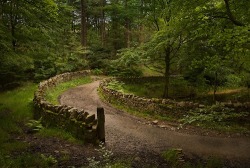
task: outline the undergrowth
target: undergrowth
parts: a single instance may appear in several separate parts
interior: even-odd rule
[[[30,144],[16,140],[15,137],[13,140],[13,135],[17,136],[21,136],[24,132],[22,128],[23,128],[26,123],[33,118],[33,110],[32,101],[35,89],[37,88],[37,85],[32,83],[26,83],[25,86],[13,90],[0,93],[0,103],[1,101],[0,108],[0,165],[3,167],[25,167],[44,166],[47,164],[44,162],[42,162],[42,158],[39,159],[38,157],[23,152],[29,147]],[[17,156],[12,156],[13,152],[21,153]]]
[[[109,101],[113,106],[121,110],[123,110],[133,115],[151,120],[158,120],[174,122],[179,122],[179,126],[178,129],[182,129],[185,125],[189,124],[197,126],[202,128],[206,128],[217,131],[221,132],[225,132],[249,134],[250,132],[249,116],[249,112],[244,111],[240,112],[237,112],[230,108],[224,107],[223,104],[218,103],[211,106],[205,106],[205,108],[198,108],[193,110],[187,111],[185,115],[169,115],[157,114],[153,111],[144,110],[140,110],[134,107],[131,107],[124,104],[116,99],[105,95],[99,89],[99,94],[101,98],[105,101]],[[110,89],[120,88],[124,85],[116,81],[109,85]]]
[[[99,147],[95,150],[98,152],[99,156],[98,160],[96,157],[87,158],[87,159],[89,163],[88,167],[91,168],[130,168],[131,166],[127,163],[119,161],[112,161],[113,153],[112,151],[108,150],[105,146],[105,144],[101,142],[100,144],[99,142]]]
[[[1,92],[0,95],[0,167],[12,167],[16,168],[23,167],[57,167],[57,160],[51,155],[46,155],[41,153],[37,153],[29,152],[30,144],[26,142],[20,141],[18,137],[23,137],[27,133],[33,133],[37,132],[38,138],[39,136],[46,137],[56,137],[67,141],[72,143],[83,144],[72,136],[64,131],[59,129],[47,129],[42,127],[40,120],[33,120],[33,113],[34,109],[32,100],[33,100],[34,93],[37,88],[37,84],[31,83],[26,83],[25,85],[19,88],[9,91]],[[73,83],[69,82],[66,84],[62,84],[60,88],[66,89],[81,84],[91,81],[90,77],[88,77],[83,80],[75,80]]]
[[[214,104],[213,96],[213,92],[211,91],[211,87],[207,86],[207,87],[202,86],[196,87],[193,86],[183,79],[181,78],[171,78],[169,86],[169,98],[181,101],[185,100],[198,102],[209,105]],[[164,80],[157,81],[148,81],[143,83],[139,81],[134,83],[113,79],[112,81],[108,83],[108,88],[119,91],[123,93],[133,94],[137,96],[149,98],[162,98],[164,90],[165,85]],[[221,86],[216,93],[216,101],[220,102],[229,101],[233,101],[246,102],[250,100],[249,89],[242,87],[233,87]]]
[[[239,132],[244,133],[249,132],[250,128],[250,124],[248,122],[249,114],[250,113],[245,111],[241,112],[235,111],[234,109],[226,107],[219,103],[216,103],[216,104],[202,108],[198,108],[190,111],[180,119],[178,120],[182,123],[180,126],[188,124],[190,124],[207,128],[228,132]]]
[[[163,151],[162,156],[170,165],[171,168],[180,168],[178,167],[185,168],[222,168],[224,167],[223,162],[223,160],[217,157],[211,156],[206,159],[197,159],[194,161],[189,160],[191,159],[186,159],[184,155],[181,151],[180,153],[180,149],[176,149],[172,148],[173,149],[170,149]]]
[[[44,137],[56,137],[60,139],[65,140],[71,143],[77,144],[81,144],[85,143],[75,138],[74,136],[67,132],[61,129],[55,128],[45,128],[47,129],[43,129],[38,132],[37,135]]]

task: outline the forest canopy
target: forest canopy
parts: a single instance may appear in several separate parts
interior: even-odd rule
[[[167,98],[169,78],[172,74],[183,75],[186,80],[196,85],[204,84],[208,82],[212,85],[219,85],[226,82],[237,83],[250,86],[250,57],[249,53],[250,43],[250,0],[238,0],[187,1],[179,0],[0,0],[0,89],[18,86],[20,81],[33,80],[38,81],[63,72],[85,69],[93,69],[97,72],[115,76],[142,75],[144,66],[163,74],[166,80],[165,94]]]

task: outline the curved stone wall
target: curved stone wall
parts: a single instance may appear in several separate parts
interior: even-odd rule
[[[90,75],[90,71],[80,71],[78,72],[66,73],[55,76],[47,80],[39,83],[38,89],[35,93],[33,101],[35,106],[35,118],[39,118],[42,117],[42,124],[46,126],[53,126],[62,128],[71,133],[78,138],[87,142],[95,143],[98,141],[97,130],[97,126],[98,122],[94,115],[89,115],[89,113],[81,109],[77,109],[73,107],[62,105],[54,105],[49,102],[45,99],[45,94],[48,89],[56,86],[57,84],[77,78],[83,77],[89,75]]]
[[[205,107],[205,105],[189,101],[177,101],[170,99],[147,98],[136,96],[132,94],[125,94],[116,90],[111,89],[107,87],[109,82],[114,79],[122,81],[127,81],[131,83],[139,81],[139,82],[143,83],[152,80],[162,80],[162,77],[133,77],[129,78],[112,78],[101,81],[100,88],[106,99],[106,100],[110,102],[110,101],[115,100],[120,102],[125,105],[132,107],[140,111],[147,111],[164,116],[177,116],[186,114],[190,109],[203,108]],[[241,103],[237,102],[238,103],[228,102],[223,102],[222,104],[226,107],[234,108],[239,110],[246,111],[250,111],[250,102]]]

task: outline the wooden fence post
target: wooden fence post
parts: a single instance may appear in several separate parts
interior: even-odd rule
[[[102,107],[98,107],[97,110],[97,118],[98,122],[97,129],[98,138],[100,141],[105,143],[105,121],[104,108]]]

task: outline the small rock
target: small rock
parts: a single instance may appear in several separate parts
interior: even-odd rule
[[[177,130],[173,127],[171,127],[171,130],[173,131]]]
[[[157,120],[156,120],[152,121],[153,126],[154,125],[157,125],[159,121]]]
[[[53,151],[58,154],[60,152],[57,150]]]
[[[134,161],[139,162],[140,162],[141,158],[140,160],[140,157],[135,157]]]
[[[186,103],[184,102],[180,102],[176,104],[178,105],[176,106],[185,107],[186,105]]]

